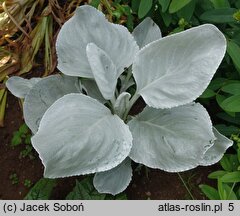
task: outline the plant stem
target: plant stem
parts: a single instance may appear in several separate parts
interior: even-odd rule
[[[181,173],[177,173],[184,186],[186,189],[192,200],[196,200],[195,199],[192,194],[184,180],[180,174]]]
[[[116,101],[115,94],[112,99],[110,101],[113,107],[114,107]]]
[[[227,199],[229,200],[230,196],[231,195],[236,184],[236,182],[234,182],[232,186],[229,194],[228,195]]]

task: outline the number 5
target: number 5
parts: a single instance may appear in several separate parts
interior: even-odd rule
[[[229,211],[233,211],[234,209],[234,203],[229,203],[228,208]]]

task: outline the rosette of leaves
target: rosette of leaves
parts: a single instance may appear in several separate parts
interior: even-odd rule
[[[192,28],[183,32],[162,38],[160,28],[148,17],[135,28],[132,34],[123,26],[109,23],[101,12],[90,6],[81,6],[76,11],[74,16],[65,23],[59,33],[56,44],[58,60],[58,68],[63,75],[53,75],[39,80],[34,79],[26,80],[21,78],[11,77],[6,84],[9,90],[17,96],[24,98],[24,119],[34,134],[31,140],[45,167],[44,176],[48,178],[54,178],[95,173],[93,183],[97,190],[102,193],[118,194],[126,188],[130,182],[132,175],[131,160],[149,167],[171,172],[180,172],[194,168],[199,165],[207,166],[219,161],[228,147],[232,145],[232,141],[220,134],[212,125],[209,115],[202,105],[193,101],[203,93],[215,73],[223,58],[226,50],[226,41],[224,35],[213,25],[207,24]],[[136,116],[130,116],[129,111],[140,96],[146,103],[145,109]]]

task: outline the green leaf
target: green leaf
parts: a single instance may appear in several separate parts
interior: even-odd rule
[[[50,197],[53,189],[56,185],[56,180],[54,179],[50,179],[42,178],[36,183],[25,197],[24,199],[27,200],[48,200]]]
[[[222,200],[226,199],[226,195],[223,188],[223,184],[221,180],[220,181],[220,177],[217,182],[218,182],[217,186],[218,184],[218,192],[221,200]]]
[[[29,144],[30,146],[31,142],[31,134],[28,134],[24,140],[25,144]]]
[[[127,200],[127,195],[124,193],[120,193],[122,194],[119,194],[115,196],[110,195],[106,195],[105,201],[106,200]]]
[[[225,154],[221,160],[220,159],[220,163],[224,170],[229,171],[227,172],[232,172],[233,170],[232,165],[229,159],[229,156]]]
[[[177,13],[178,17],[180,18],[184,18],[184,21],[185,19],[188,23],[190,21],[194,13],[195,8],[196,4],[196,1],[194,0],[192,0],[190,3],[185,6],[180,10]]]
[[[240,8],[240,0],[237,0],[235,4],[236,8]]]
[[[237,154],[225,154],[221,160],[220,163],[224,170],[229,171],[227,172],[232,172],[238,170],[239,163]]]
[[[132,32],[134,27],[133,19],[134,19],[132,14],[128,14],[130,15],[127,15],[127,20],[126,24],[129,31]]]
[[[230,5],[228,0],[209,0],[212,2],[215,9],[224,8],[229,8],[230,6]]]
[[[169,6],[171,0],[158,0],[158,1],[162,8],[162,12],[165,13],[167,10]]]
[[[197,2],[198,4],[196,9],[198,9],[196,10],[200,9],[200,11],[205,11],[213,9],[213,4],[208,0],[200,0]]]
[[[184,31],[184,27],[182,26],[180,26],[172,30],[170,34],[174,34]]]
[[[240,148],[237,149],[237,155],[239,163],[240,161]]]
[[[233,18],[233,14],[238,10],[234,8],[222,8],[220,9],[215,9],[207,11],[202,14],[201,13],[200,19],[204,21],[215,23],[228,23],[235,22],[235,19]]]
[[[221,177],[221,181],[227,183],[235,183],[240,182],[240,171],[236,171],[234,172],[228,173]]]
[[[235,124],[240,125],[240,117],[239,113],[236,113],[236,116],[234,117],[231,116],[226,113],[225,113],[221,112],[223,113],[219,113],[218,112],[217,117],[230,123],[234,123]]]
[[[174,13],[178,11],[185,6],[191,2],[191,0],[172,0],[172,1],[169,8],[169,13]]]
[[[239,201],[240,199],[240,187],[239,187],[236,193],[236,194],[238,198]]]
[[[240,72],[240,47],[233,41],[228,41],[227,46],[227,52],[230,56],[237,70]]]
[[[239,128],[232,125],[228,126],[223,124],[217,124],[219,125],[215,125],[215,126],[219,132],[225,135],[226,136],[232,136],[230,135],[235,134],[239,132],[240,131]]]
[[[127,5],[118,5],[120,11],[123,11],[121,12],[128,16],[131,15],[131,8]]]
[[[200,188],[203,193],[211,200],[219,200],[220,198],[217,190],[214,188],[210,186],[203,184],[202,184],[198,186],[200,187]]]
[[[21,133],[19,131],[15,131],[17,132],[14,132],[13,137],[11,141],[11,146],[16,146],[21,144],[22,142]]]
[[[215,96],[216,94],[213,90],[209,89],[206,89],[202,94],[200,97],[200,98],[205,99],[210,98]]]
[[[231,164],[232,168],[232,171],[237,171],[239,167],[240,163],[239,165],[239,162],[237,154],[230,154],[229,156],[229,160]]]
[[[73,190],[72,192],[71,192],[67,195],[66,200],[104,200],[106,196],[106,194],[102,194],[98,193],[96,189],[94,187],[92,183],[92,178],[85,178],[85,179],[79,182],[80,181],[76,180],[76,185]]]
[[[215,78],[217,79],[213,79],[210,83],[208,87],[208,89],[210,89],[214,91],[217,90],[223,86],[227,80],[226,78]]]
[[[221,200],[237,200],[236,194],[234,192],[230,186],[224,183],[219,179],[218,180],[218,190]]]
[[[21,134],[25,134],[29,132],[29,129],[26,124],[24,124],[20,126],[19,131]]]
[[[227,97],[219,94],[216,95],[216,100],[219,106],[224,110],[225,110],[225,112],[229,115],[233,117],[235,117],[235,113],[234,112],[230,112],[224,109],[224,106],[223,108],[222,104],[225,99],[227,99]]]
[[[208,178],[213,179],[218,179],[218,178],[223,176],[228,172],[221,170],[217,170],[219,171],[215,171],[209,174],[208,177]]]
[[[171,23],[172,21],[172,15],[168,13],[164,13],[160,12],[161,14],[161,18],[162,16],[163,21],[167,28]]]
[[[144,17],[150,10],[153,4],[153,0],[141,0],[138,11],[138,16],[140,19]]]
[[[222,87],[221,90],[224,92],[229,93],[235,95],[236,95],[240,94],[240,83],[230,83],[232,84],[228,84]]]
[[[102,0],[92,0],[90,4],[92,6],[96,8],[98,7],[101,1]]]
[[[225,96],[218,94],[216,96],[216,100],[219,106],[222,108],[222,104],[221,106],[222,102],[227,98]]]
[[[132,0],[131,3],[131,7],[133,12],[136,13],[137,13],[139,8],[140,2],[139,0]]]
[[[232,38],[233,43],[234,41],[239,47],[240,45],[240,34],[237,35]]]
[[[226,99],[221,103],[221,107],[225,110],[229,112],[240,112],[240,95],[235,95],[233,96],[232,96]]]

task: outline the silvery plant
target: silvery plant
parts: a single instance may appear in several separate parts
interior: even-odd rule
[[[160,28],[149,18],[144,19],[134,30],[132,34],[124,26],[110,23],[101,12],[90,6],[81,6],[76,10],[75,15],[64,24],[59,33],[56,44],[58,60],[58,68],[62,73],[42,78],[25,79],[18,77],[11,77],[6,84],[9,90],[17,97],[24,98],[23,111],[25,121],[33,133],[31,140],[33,146],[39,154],[45,168],[44,176],[48,178],[56,178],[95,173],[93,184],[100,193],[118,194],[127,188],[132,178],[131,160],[151,168],[156,168],[169,172],[180,172],[195,168],[200,165],[205,166],[214,164],[220,160],[227,148],[232,145],[232,141],[219,133],[213,126],[207,111],[201,104],[194,102],[205,90],[223,59],[226,49],[226,41],[224,36],[214,25],[206,24],[162,38]],[[147,105],[142,112],[135,116],[130,116],[129,112],[136,101],[141,96]]]

